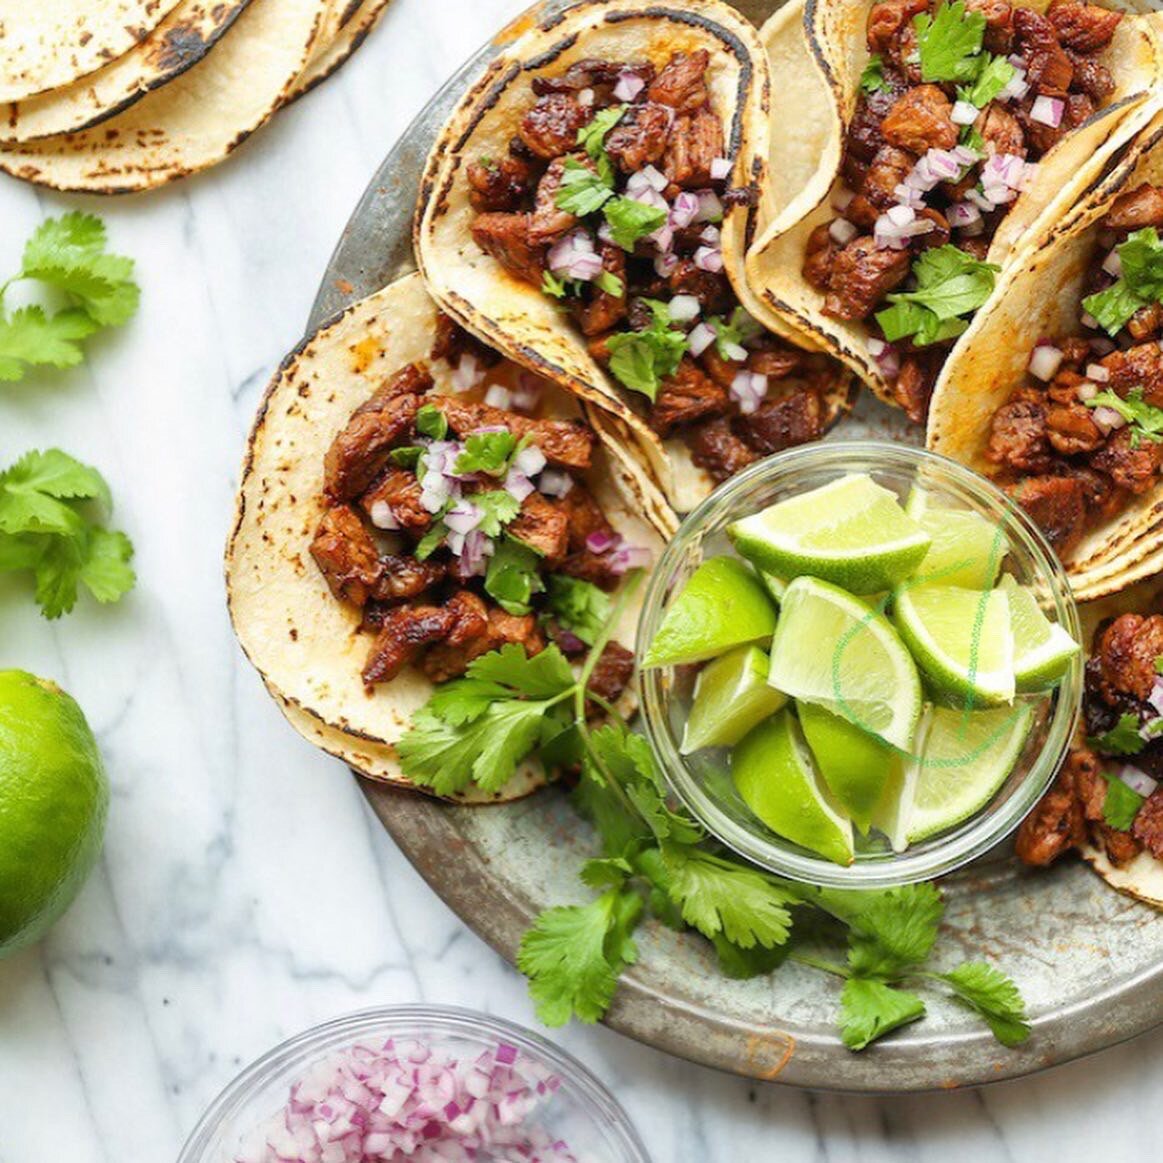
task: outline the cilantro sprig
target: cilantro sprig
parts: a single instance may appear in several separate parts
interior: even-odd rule
[[[1103,818],[1107,825],[1119,831],[1128,831],[1132,826],[1140,808],[1144,802],[1144,797],[1135,791],[1117,777],[1107,776],[1107,788],[1103,803]]]
[[[889,89],[889,85],[884,76],[884,59],[879,53],[871,54],[862,71],[859,84],[862,91],[869,94]]]
[[[1121,267],[1120,276],[1112,285],[1083,299],[1082,306],[1111,337],[1116,336],[1137,311],[1154,302],[1163,302],[1163,244],[1155,227],[1145,227],[1132,233],[1117,249]]]
[[[43,221],[25,245],[20,272],[0,285],[0,381],[18,382],[37,366],[68,368],[83,362],[83,341],[104,327],[124,325],[138,309],[140,291],[133,279],[133,259],[107,253],[105,225],[95,216],[72,212]],[[32,303],[7,313],[3,304],[8,289],[21,282],[35,282],[57,303],[54,308]]]
[[[669,311],[665,303],[655,300],[645,300],[652,310],[653,316],[650,326],[644,330],[620,332],[610,336],[606,342],[610,357],[610,371],[626,387],[644,394],[651,400],[655,400],[663,379],[675,372],[689,345],[686,334],[671,327]]]
[[[969,82],[976,78],[981,67],[980,57],[986,25],[985,16],[979,12],[967,12],[964,0],[956,0],[952,3],[944,3],[932,14],[925,12],[914,17],[922,77],[924,82]]]
[[[1138,754],[1146,744],[1140,734],[1138,716],[1134,714],[1124,713],[1119,718],[1115,726],[1101,735],[1088,737],[1088,745],[1103,754],[1125,756]]]
[[[1125,398],[1109,389],[1097,393],[1086,402],[1091,408],[1106,407],[1115,411],[1127,422],[1131,436],[1131,446],[1136,449],[1143,438],[1152,442],[1163,442],[1163,409],[1144,401],[1143,388],[1137,387],[1130,390]]]
[[[536,756],[546,766],[568,766],[580,771],[572,802],[595,827],[602,853],[582,866],[580,881],[595,894],[588,903],[555,906],[542,912],[522,940],[518,957],[540,1020],[551,1026],[599,1020],[613,1001],[621,973],[638,960],[635,929],[647,915],[672,928],[697,932],[714,946],[722,972],[736,979],[768,974],[790,959],[841,978],[840,1027],[844,1042],[855,1051],[926,1013],[919,987],[936,985],[979,1014],[1005,1045],[1016,1045],[1028,1035],[1022,998],[1009,978],[986,963],[968,962],[942,974],[925,969],[944,911],[937,887],[926,884],[866,892],[825,889],[784,881],[743,862],[707,837],[689,816],[673,807],[647,740],[629,730],[613,708],[589,690],[593,670],[637,578],[627,584],[594,642],[582,671],[577,677],[555,646],[529,659],[515,644],[474,661],[465,678],[439,687],[397,747],[406,775],[446,795],[466,788],[470,780],[491,791],[500,788],[522,762]],[[596,703],[609,717],[596,728],[587,719],[587,703]],[[827,954],[837,943],[848,952],[842,961]]]
[[[889,343],[909,337],[918,346],[926,346],[960,335],[968,326],[966,316],[977,310],[993,292],[998,265],[979,261],[950,243],[926,251],[913,262],[912,273],[917,283],[916,290],[889,294],[887,299],[894,305],[877,313],[876,317]]]
[[[133,548],[126,534],[105,528],[100,517],[112,507],[109,487],[98,471],[57,449],[29,452],[0,475],[0,572],[30,572],[35,580],[35,598],[45,618],[55,619],[74,609],[82,585],[101,603],[116,602],[135,585],[135,575],[131,567]]]

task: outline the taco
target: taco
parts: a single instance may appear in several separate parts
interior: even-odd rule
[[[760,329],[741,301],[743,256],[760,207],[768,149],[769,78],[765,55],[754,30],[735,10],[715,0],[680,0],[643,7],[637,0],[588,0],[530,30],[496,60],[458,105],[430,155],[414,224],[417,259],[435,297],[458,322],[523,365],[552,378],[617,418],[671,506],[684,512],[725,479],[765,454],[819,437],[848,405],[852,381],[837,365]]]
[[[628,570],[648,565],[662,544],[658,533],[637,514],[639,485],[599,442],[575,397],[494,355],[436,310],[418,275],[409,275],[353,307],[307,340],[274,377],[251,434],[227,556],[228,603],[239,641],[297,731],[374,779],[410,785],[393,750],[437,685],[462,675],[474,660],[511,643],[532,657],[553,642],[568,659],[583,655]],[[633,669],[634,609],[628,608],[597,664],[595,690],[612,703],[624,697]],[[525,794],[543,781],[539,770],[526,769],[490,800]]]
[[[746,270],[765,322],[780,321],[804,333],[848,364],[880,398],[923,423],[934,384],[951,347],[992,293],[999,270],[1046,231],[1147,117],[1146,98],[1157,73],[1156,40],[1148,18],[1130,17],[1078,0],[1011,4],[1006,0],[810,0],[806,14],[808,41],[832,91],[830,116],[816,127],[822,170],[749,250]]]
[[[1158,536],[1163,508],[1163,281],[1151,281],[1163,268],[1163,116],[1138,137],[1125,155],[1085,196],[1043,246],[1001,279],[995,301],[983,310],[945,368],[934,397],[928,432],[928,446],[993,477],[1032,515],[1067,566],[1077,597],[1096,597],[1163,569],[1163,544]]]
[[[1163,579],[1156,577],[1120,594],[1082,607],[1083,623],[1090,642],[1079,739],[1050,790],[1018,830],[1017,853],[1025,864],[1045,868],[1067,852],[1076,849],[1114,888],[1163,908],[1163,719]]]

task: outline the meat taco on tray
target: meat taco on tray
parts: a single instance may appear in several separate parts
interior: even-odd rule
[[[641,472],[620,449],[602,445],[574,396],[500,358],[438,312],[417,275],[408,276],[356,305],[304,342],[274,377],[251,434],[227,556],[228,604],[239,641],[288,718],[304,737],[371,777],[408,785],[395,747],[437,685],[456,678],[488,652],[516,645],[531,658],[553,643],[568,660],[585,654],[628,571],[649,565],[662,543],[657,531],[641,518]],[[634,609],[626,608],[586,690],[614,704],[623,697],[633,672]],[[541,770],[526,768],[500,790],[465,789],[457,798],[509,800],[543,783]]]
[[[1109,593],[1163,568],[1163,193],[1163,118],[1158,118],[1087,193],[1045,243],[999,281],[997,297],[980,314],[946,366],[934,396],[928,431],[929,447],[992,476],[1030,512],[1066,564],[1077,596],[1085,599]]]
[[[720,482],[763,455],[819,437],[847,406],[853,381],[838,364],[763,330],[743,308],[743,258],[764,191],[768,144],[769,79],[765,53],[752,26],[720,0],[678,0],[645,6],[633,0],[581,3],[530,31],[496,61],[456,108],[430,155],[415,221],[416,255],[433,295],[456,321],[529,368],[544,373],[608,412],[625,439],[636,445],[667,503],[684,512]]]
[[[1016,850],[1023,863],[1044,867],[1075,848],[1113,887],[1163,909],[1163,733],[1163,579],[1153,578],[1123,593],[1083,607],[1083,617],[1091,637],[1090,657],[1087,662],[1081,735],[1053,785],[1019,830]]]
[[[1146,118],[1146,97],[1157,72],[1156,38],[1149,18],[1125,16],[1082,0],[880,0],[810,0],[805,17],[809,43],[832,91],[826,118],[773,126],[773,135],[813,132],[822,164],[817,176],[773,221],[747,255],[747,274],[763,320],[802,332],[853,368],[878,396],[923,423],[934,384],[950,349],[992,293],[999,271],[1035,242]]]

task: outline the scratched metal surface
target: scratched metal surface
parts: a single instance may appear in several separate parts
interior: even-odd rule
[[[899,1092],[972,1085],[1020,1076],[1103,1049],[1163,1022],[1163,917],[1116,894],[1079,864],[1033,875],[1019,868],[1007,846],[946,881],[947,919],[939,948],[950,963],[980,956],[995,960],[1018,980],[1030,1006],[1035,1033],[1022,1049],[1007,1052],[953,1004],[933,1006],[929,1018],[863,1055],[848,1054],[833,1033],[838,989],[822,975],[790,964],[771,978],[732,982],[716,971],[705,942],[648,922],[640,934],[641,962],[627,975],[606,1021],[613,1029],[677,1055],[742,1075],[816,1088],[871,1092]],[[366,795],[387,830],[437,893],[483,938],[510,960],[530,919],[544,906],[587,899],[575,873],[596,847],[587,828],[554,790],[505,808],[459,809],[404,792],[366,785]],[[500,48],[500,37],[472,58],[432,100],[380,166],[340,239],[311,314],[311,328],[413,267],[409,226],[420,172],[433,138],[461,92]],[[896,414],[865,398],[836,434],[915,441]],[[738,0],[737,6],[758,24],[775,10],[779,0]],[[558,12],[569,0],[549,0],[538,12]]]

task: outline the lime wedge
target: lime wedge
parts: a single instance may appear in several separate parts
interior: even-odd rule
[[[919,765],[900,752],[894,751],[887,779],[871,817],[871,825],[887,837],[894,851],[903,852],[908,846],[907,830]]]
[[[1000,526],[971,511],[944,508],[934,504],[932,498],[918,487],[914,487],[904,509],[932,539],[931,547],[916,571],[915,578],[973,589],[989,589],[993,587],[1008,547],[1005,536]]]
[[[851,864],[854,855],[852,827],[831,802],[827,790],[813,768],[810,754],[790,710],[786,709],[753,729],[731,753],[732,776],[740,796],[755,815],[775,833],[839,864]]]
[[[780,709],[787,701],[786,696],[767,685],[768,655],[756,646],[742,646],[707,664],[698,676],[692,707],[685,727],[681,750],[684,755],[705,747],[735,745],[757,724]]]
[[[771,649],[770,684],[791,697],[821,706],[897,747],[909,749],[922,707],[921,683],[915,664],[892,624],[884,615],[835,585],[803,576],[788,584]]]
[[[788,584],[787,580],[770,573],[760,571],[760,578],[768,592],[777,605],[781,603]]]
[[[1023,749],[1033,718],[1032,708],[1024,703],[1018,705],[968,713],[953,708],[931,707],[922,723],[917,758],[906,761],[899,814],[906,844],[915,844],[957,826],[985,807],[1008,777]],[[898,851],[899,836],[893,838]]]
[[[863,833],[867,834],[874,810],[889,779],[896,752],[876,737],[827,710],[806,702],[798,706],[800,725],[818,769],[834,799]]]
[[[998,587],[1009,602],[1011,627],[1014,644],[1014,669],[1016,686],[1019,691],[1037,691],[1052,686],[1062,678],[1080,649],[1079,645],[1060,624],[1050,621],[1042,611],[1033,593],[1009,575],[1004,575]]]
[[[760,570],[789,580],[806,575],[828,580],[855,594],[869,594],[890,588],[912,574],[930,548],[930,538],[902,509],[895,495],[865,475],[850,475],[772,506],[728,526],[727,531],[737,550]]]
[[[894,620],[918,665],[939,691],[962,705],[994,705],[1012,702],[1015,692],[1012,637],[1008,601],[1001,590],[980,590],[934,584],[905,586],[894,599]]]
[[[661,626],[650,645],[642,666],[649,667],[697,662],[718,656],[739,645],[768,641],[775,627],[776,609],[763,585],[746,564],[734,558],[721,556],[708,559],[700,565],[677,596],[672,599]]]

